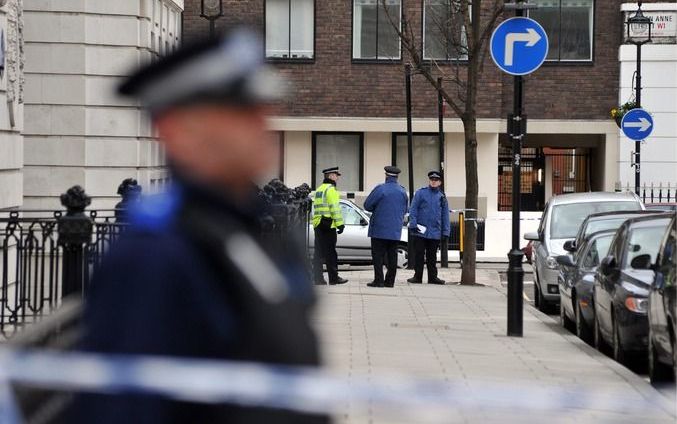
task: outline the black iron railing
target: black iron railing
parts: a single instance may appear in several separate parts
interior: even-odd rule
[[[0,337],[10,337],[24,326],[37,321],[43,316],[49,314],[60,305],[62,299],[70,295],[84,295],[88,289],[91,275],[100,263],[103,255],[124,230],[125,224],[115,222],[114,210],[84,210],[89,201],[82,189],[71,188],[62,200],[66,211],[30,210],[18,210],[0,211]]]
[[[460,225],[458,221],[450,221],[450,235],[448,245],[448,250],[460,250]],[[482,219],[477,219],[477,228],[476,249],[482,252],[485,248],[485,221]],[[473,221],[465,221],[465,230],[468,231],[473,227]]]
[[[677,203],[677,184],[649,183],[651,184],[646,183],[640,187],[639,195],[643,202],[648,204],[655,203]],[[625,187],[617,183],[616,191],[634,191],[634,187],[627,183]]]

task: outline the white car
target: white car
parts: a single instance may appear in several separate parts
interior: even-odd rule
[[[349,200],[341,199],[340,204],[345,226],[343,233],[338,235],[337,240],[337,254],[339,263],[372,263],[371,246],[371,240],[368,236],[368,226],[371,213],[364,210]],[[398,268],[406,268],[408,261],[407,245],[408,233],[406,226],[403,226],[400,241],[398,248]],[[314,233],[311,222],[309,234],[309,248],[312,250],[314,246]]]

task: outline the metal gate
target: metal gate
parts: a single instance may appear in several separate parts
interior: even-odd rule
[[[521,156],[521,211],[543,211],[545,204],[547,191],[553,195],[589,191],[591,186],[590,177],[590,162],[588,153],[579,149],[523,148]],[[512,211],[512,155],[510,147],[499,146],[498,171],[498,211]],[[551,190],[546,190],[546,183],[550,178],[546,173],[546,158],[550,161],[549,171],[551,172]]]

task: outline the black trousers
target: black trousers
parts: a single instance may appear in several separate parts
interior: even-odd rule
[[[374,273],[374,281],[377,285],[394,286],[397,269],[397,252],[398,240],[392,240],[382,239],[376,238],[371,238],[371,244]],[[384,258],[387,271],[384,281],[383,270]]]
[[[414,267],[415,271],[414,279],[422,280],[423,273],[424,255],[428,274],[428,282],[437,278],[436,255],[440,240],[432,239],[427,239],[423,237],[411,237],[414,239],[415,259]]]
[[[314,276],[315,282],[321,282],[323,279],[323,273],[322,266],[324,261],[326,265],[329,281],[334,282],[338,280],[338,270],[336,246],[337,240],[337,236],[336,229],[320,229],[319,227],[314,229],[315,240],[314,251]]]

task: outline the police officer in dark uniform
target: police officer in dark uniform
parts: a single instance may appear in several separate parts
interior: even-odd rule
[[[173,171],[173,185],[164,196],[144,200],[130,215],[131,227],[111,251],[94,279],[84,312],[85,332],[81,348],[87,351],[121,354],[140,354],[252,361],[274,364],[311,366],[319,364],[318,343],[308,320],[315,298],[299,246],[262,244],[259,225],[265,212],[257,202],[253,182],[267,173],[275,160],[266,125],[270,103],[280,98],[281,82],[263,65],[262,43],[246,31],[236,31],[223,40],[215,40],[181,50],[139,71],[121,86],[120,93],[136,98],[149,108]],[[82,396],[76,401],[70,422],[83,423],[327,423],[328,417],[264,408],[248,408],[229,405],[208,405],[172,401],[146,396]]]
[[[429,185],[416,191],[410,207],[409,227],[413,232],[412,242],[414,243],[415,257],[415,275],[406,281],[410,283],[422,283],[424,256],[427,269],[429,284],[445,284],[444,280],[438,278],[436,262],[436,255],[441,237],[449,237],[450,231],[449,208],[445,193],[440,189],[441,183],[441,174],[435,170],[428,172]]]
[[[364,204],[364,208],[372,213],[369,224],[368,235],[371,239],[372,257],[374,269],[374,281],[366,285],[372,287],[394,287],[397,269],[397,248],[401,238],[404,216],[407,211],[408,203],[408,197],[404,188],[398,182],[398,177],[402,170],[394,166],[384,167],[386,177],[384,183],[376,186],[368,196]],[[383,272],[384,256],[387,272],[384,280]]]
[[[115,205],[115,218],[117,223],[128,223],[128,211],[135,203],[139,201],[142,193],[142,187],[138,183],[136,179],[130,178],[126,178],[119,186],[117,192],[123,199]]]

